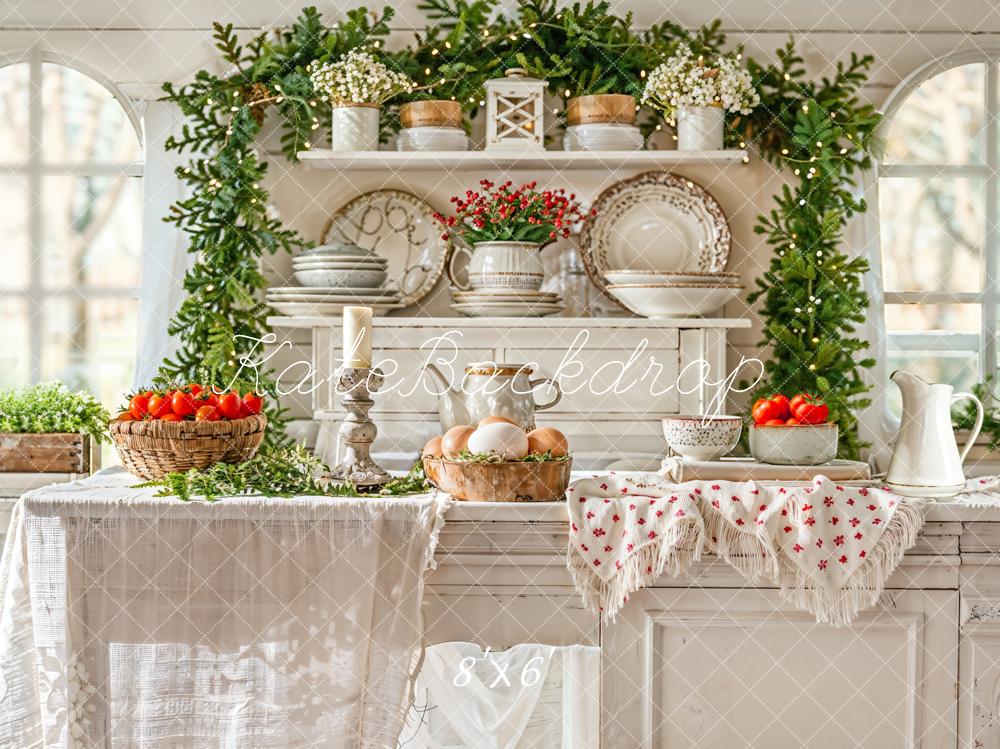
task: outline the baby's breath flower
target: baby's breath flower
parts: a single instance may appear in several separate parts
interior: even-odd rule
[[[398,94],[413,91],[415,83],[404,74],[393,71],[367,53],[359,50],[352,50],[335,62],[312,62],[307,67],[314,89],[327,101],[334,105],[355,104],[371,104],[380,105]]]
[[[721,106],[728,112],[748,115],[761,102],[748,71],[740,67],[738,58],[735,54],[723,55],[713,61],[695,56],[688,45],[680,45],[672,56],[649,74],[641,101],[661,111],[670,123],[674,124],[677,109],[688,107]]]

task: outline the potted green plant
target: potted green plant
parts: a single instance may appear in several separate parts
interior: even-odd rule
[[[367,51],[354,49],[334,61],[315,60],[306,67],[314,89],[318,95],[332,106],[331,133],[331,148],[335,151],[351,151],[378,150],[381,107],[392,98],[415,88],[415,84],[405,75],[388,67]]]
[[[454,0],[431,0],[421,6],[431,21],[439,21],[439,25],[431,25],[423,34],[417,33],[414,46],[393,55],[389,64],[417,83],[413,88],[398,97],[399,147],[408,150],[453,150],[456,143],[466,148],[471,117],[482,104],[484,93],[483,84],[493,73],[500,61],[488,51],[491,40],[487,29],[489,17],[495,7],[495,0]]]
[[[71,392],[63,383],[51,382],[20,388],[0,391],[0,472],[37,473],[87,473],[99,463],[96,444],[105,438],[109,415],[105,408],[92,396],[84,392]]]
[[[641,94],[644,74],[654,63],[656,50],[632,31],[632,13],[621,17],[612,13],[606,0],[562,8],[546,0],[528,0],[521,5],[521,22],[534,43],[535,50],[524,50],[523,58],[530,68],[541,66],[545,70],[532,72],[547,79],[550,91],[565,100],[566,123],[571,128],[592,125],[633,126],[636,118],[637,97]],[[636,130],[632,139],[635,148],[640,148],[643,143]],[[569,147],[576,145],[570,130]]]
[[[723,149],[726,113],[749,115],[760,102],[760,97],[747,70],[741,66],[742,55],[740,50],[713,56],[696,54],[687,43],[677,45],[672,55],[648,75],[641,101],[662,113],[670,124],[677,128],[678,150],[718,150]]]
[[[499,185],[485,179],[480,181],[480,190],[467,190],[464,196],[451,198],[457,212],[449,217],[437,212],[434,217],[447,233],[462,240],[466,245],[463,250],[471,254],[468,270],[469,286],[474,289],[514,289],[538,291],[545,275],[538,250],[559,237],[568,237],[571,227],[583,220],[583,211],[574,194],[567,195],[563,189],[538,191],[534,181],[515,188],[510,180]],[[449,276],[454,286],[464,288],[456,279],[449,265]]]

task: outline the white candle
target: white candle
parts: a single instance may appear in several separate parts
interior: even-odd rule
[[[345,306],[343,312],[343,366],[349,368],[372,368],[372,322],[373,314],[371,308],[360,306]]]

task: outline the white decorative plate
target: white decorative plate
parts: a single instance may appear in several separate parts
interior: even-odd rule
[[[328,287],[310,287],[299,286],[295,287],[276,287],[268,289],[268,297],[302,297],[311,299],[319,297],[356,295],[360,297],[373,298],[381,298],[391,296],[399,296],[399,290],[394,288],[343,287],[332,289]]]
[[[596,199],[591,216],[585,220],[580,246],[585,268],[595,285],[607,294],[604,273],[618,270],[690,273],[721,273],[727,265],[731,243],[731,230],[720,205],[705,189],[690,180],[665,172],[648,172],[612,185]]]
[[[314,315],[331,316],[342,314],[344,306],[358,303],[353,301],[344,303],[318,302],[298,302],[269,300],[267,304],[280,314],[290,316],[310,316]],[[375,314],[383,314],[390,310],[402,308],[404,305],[396,303],[391,304],[375,303],[369,304]]]
[[[345,242],[373,250],[379,256],[388,259],[389,276],[403,292],[399,303],[409,306],[417,303],[431,292],[442,275],[451,247],[450,240],[442,239],[442,232],[433,219],[434,209],[425,201],[407,192],[387,189],[366,193],[350,201],[334,214],[324,230],[323,239],[325,243]]]
[[[563,305],[553,305],[549,306],[517,304],[499,305],[477,305],[453,304],[452,308],[464,315],[471,317],[542,317],[558,313],[563,309]]]

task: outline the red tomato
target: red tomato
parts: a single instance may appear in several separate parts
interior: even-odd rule
[[[259,414],[262,409],[263,400],[262,397],[252,392],[248,392],[243,397],[243,401],[248,411],[252,414]]]
[[[801,422],[797,419],[793,417],[786,420],[785,423],[786,426],[795,426],[800,425]]]
[[[141,420],[148,412],[148,404],[151,393],[137,393],[131,397],[130,401],[129,410],[134,420]]]
[[[784,420],[779,418],[774,418],[764,422],[763,426],[785,426],[786,424]]]
[[[784,394],[775,394],[770,397],[771,402],[777,405],[779,409],[779,414],[777,418],[786,419],[786,420],[792,415],[789,400]]]
[[[205,405],[218,406],[218,395],[209,389],[200,391],[196,397],[196,404],[200,406]]]
[[[130,411],[124,411],[117,415],[116,420],[119,421],[129,421],[136,420]]]
[[[791,398],[790,404],[791,412],[794,414],[800,405],[804,402],[809,393],[800,393]]]
[[[763,424],[778,418],[779,410],[776,404],[769,400],[764,400],[756,405],[753,410],[752,415],[754,422],[758,424]]]
[[[193,396],[197,397],[204,389],[200,384],[196,383],[189,383],[186,388]]]
[[[245,402],[241,398],[240,403],[240,414],[239,418],[245,418],[252,415],[247,406]]]
[[[171,392],[163,394],[155,393],[148,399],[148,409],[150,417],[154,419],[158,419],[172,410]]]
[[[183,390],[178,390],[173,393],[171,400],[171,404],[172,412],[180,417],[185,417],[194,413],[196,409],[196,402],[193,395]]]
[[[219,397],[218,409],[223,417],[230,420],[240,418],[240,414],[242,402],[238,393],[233,390],[224,394]]]
[[[195,417],[195,421],[219,421],[221,417],[219,410],[216,406],[210,405],[203,405],[196,410]]]
[[[827,420],[829,413],[829,409],[826,403],[810,395],[805,395],[804,399],[795,410],[795,417],[803,424],[811,425],[822,424]]]
[[[180,415],[172,411],[162,414],[159,420],[164,421],[174,422],[178,422],[183,421],[183,417]]]
[[[754,403],[751,409],[751,413],[758,408],[760,404],[768,402],[769,399],[765,398],[758,398]]]

